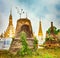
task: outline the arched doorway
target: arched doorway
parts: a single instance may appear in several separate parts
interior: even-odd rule
[[[21,28],[20,32],[21,30],[21,32],[24,31],[29,39],[31,36],[31,32],[29,26],[30,25],[22,25]]]

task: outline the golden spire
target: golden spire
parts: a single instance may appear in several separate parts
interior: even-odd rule
[[[9,20],[9,24],[5,32],[4,33],[4,37],[6,38],[10,37],[14,37],[15,35],[15,30],[13,26],[12,15],[12,11],[10,11]]]
[[[12,25],[13,25],[12,22],[12,10],[10,10],[9,22],[9,26]]]
[[[39,29],[38,36],[42,36],[43,34],[42,29],[41,20],[39,23]]]

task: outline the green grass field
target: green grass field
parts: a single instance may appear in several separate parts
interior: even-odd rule
[[[60,48],[55,48],[57,49],[40,49],[35,52],[34,51],[32,56],[26,55],[22,57],[23,56],[13,55],[7,51],[0,51],[0,58],[60,58]]]

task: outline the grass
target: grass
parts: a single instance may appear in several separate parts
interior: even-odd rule
[[[57,49],[38,49],[35,53],[34,51],[32,56],[26,55],[24,57],[16,55],[14,55],[12,54],[7,51],[0,51],[0,58],[60,58],[60,48],[55,48]]]

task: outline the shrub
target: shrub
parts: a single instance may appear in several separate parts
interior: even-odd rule
[[[16,53],[20,56],[28,55],[32,55],[32,53],[31,48],[30,50],[26,41],[26,33],[25,32],[21,32],[20,34],[20,38],[22,43],[22,48]]]
[[[34,43],[34,51],[36,51],[38,47],[37,44],[38,46],[38,41],[36,37],[34,39],[33,45]]]

